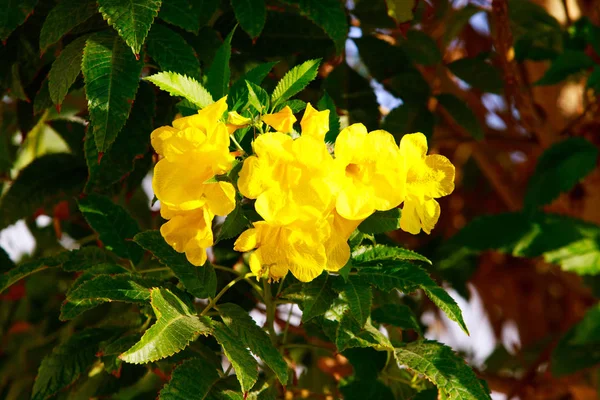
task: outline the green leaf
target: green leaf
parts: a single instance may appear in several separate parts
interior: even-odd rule
[[[137,223],[124,208],[112,202],[109,198],[95,194],[90,194],[86,197],[78,200],[79,208],[90,225],[99,235],[100,239],[108,249],[121,257],[129,259],[135,264],[139,262],[143,254],[142,250],[137,244],[132,241],[133,237],[139,232],[139,227]]]
[[[0,293],[18,281],[32,274],[51,267],[55,267],[61,265],[65,258],[64,252],[54,257],[47,257],[34,260],[15,266],[0,275]]]
[[[259,36],[265,24],[266,18],[266,9],[265,0],[232,0],[231,2],[236,18],[239,22],[243,30],[247,32],[253,39]]]
[[[260,85],[277,62],[266,63],[260,64],[249,71],[235,81],[231,87],[227,101],[229,106],[230,110],[237,110],[247,102],[247,90],[248,92],[246,81],[250,82],[256,85]]]
[[[289,106],[292,111],[292,113],[296,114],[302,111],[306,108],[306,102],[303,101],[298,99],[294,99],[288,101],[283,104],[280,105],[281,109],[285,108],[285,106]]]
[[[163,25],[154,24],[148,36],[147,43],[147,49],[148,53],[159,65],[162,70],[175,72],[192,77],[200,78],[200,64],[193,49],[185,40],[182,36]]]
[[[386,211],[377,211],[360,223],[358,227],[359,231],[369,234],[374,234],[383,233],[400,229],[401,210],[398,208],[394,208]]]
[[[168,384],[164,386],[159,395],[159,400],[178,400],[207,399],[209,394],[220,378],[216,369],[208,368],[202,359],[194,358],[185,361],[174,369],[171,376],[171,379]]]
[[[118,36],[99,33],[92,36],[88,39],[84,50],[82,69],[85,82],[85,88],[94,138],[99,152],[105,152],[114,141],[126,122],[139,84],[139,77],[143,65],[143,61],[137,61]]]
[[[385,0],[388,8],[388,15],[392,18],[399,24],[407,22],[414,19],[413,10],[416,6],[416,0]]]
[[[83,36],[78,38],[65,47],[53,63],[48,75],[48,87],[52,101],[55,105],[60,105],[71,87],[81,72],[81,65],[83,57],[83,52],[86,45],[87,36]]]
[[[352,348],[344,351],[342,355],[348,359],[353,368],[355,378],[370,380],[376,380],[379,374],[387,365],[387,352],[380,352],[370,348]]]
[[[286,3],[298,5],[301,14],[313,21],[317,25],[322,28],[325,33],[334,41],[338,54],[344,50],[349,27],[345,10],[340,2],[336,0],[284,0]]]
[[[118,275],[100,275],[78,286],[76,290],[70,292],[66,300],[74,302],[81,300],[95,300],[103,302],[110,302],[115,301],[144,304],[150,300],[150,290],[145,284],[140,284],[141,280],[129,274],[122,274]]]
[[[206,317],[199,317],[179,298],[166,288],[152,288],[151,293],[151,304],[158,321],[145,332],[140,341],[118,357],[122,360],[129,363],[142,364],[158,360],[172,355],[184,349],[190,342],[195,340],[200,334],[206,335],[212,332],[211,320]]]
[[[134,54],[139,54],[146,37],[156,16],[161,6],[161,0],[98,0],[99,10],[102,14],[104,19],[113,27],[131,48]]]
[[[230,239],[238,235],[247,228],[249,227],[249,221],[245,215],[242,207],[240,203],[238,202],[235,209],[226,217],[223,223],[219,228],[216,234],[216,238],[215,243],[221,240]]]
[[[101,342],[110,338],[115,332],[102,329],[87,329],[74,334],[65,342],[55,347],[49,355],[45,356],[39,368],[32,392],[31,400],[44,400],[54,395],[77,380],[96,360],[96,353]]]
[[[435,123],[435,115],[428,109],[426,104],[415,104],[411,102],[405,102],[405,103],[393,109],[385,118],[382,125],[383,129],[393,134],[398,142],[405,134],[415,132],[422,132],[429,140],[432,137]]]
[[[240,383],[242,391],[247,393],[254,385],[258,378],[258,366],[256,361],[246,348],[244,344],[240,343],[240,338],[226,326],[218,322],[214,322],[214,329],[212,333],[222,347],[225,354],[233,366],[236,372],[237,378]]]
[[[525,209],[531,211],[550,203],[562,193],[570,190],[581,180],[595,169],[599,151],[595,145],[583,138],[573,137],[557,143],[546,149],[539,158],[535,171],[529,182],[524,202]]]
[[[423,375],[438,387],[441,398],[452,400],[478,400],[491,399],[489,392],[462,358],[456,355],[449,347],[434,341],[417,341],[396,349],[394,354],[398,365],[402,367],[407,367]]]
[[[408,262],[396,261],[383,261],[377,263],[378,267],[362,267],[358,269],[358,275],[366,281],[384,291],[389,291],[397,289],[404,293],[410,293],[417,289],[422,289],[429,298],[452,320],[458,323],[461,328],[468,334],[468,330],[464,322],[461,311],[457,304],[447,292],[433,281],[426,271],[414,264]]]
[[[573,74],[592,67],[596,64],[584,51],[572,50],[567,49],[552,61],[552,63],[541,79],[534,83],[538,86],[545,85],[554,85],[564,80]]]
[[[431,261],[424,256],[413,251],[404,248],[381,245],[375,245],[373,246],[362,246],[353,251],[352,256],[352,260],[353,264],[358,265],[364,264],[368,265],[378,261],[389,260],[398,260],[421,261],[432,265]]]
[[[326,91],[316,105],[319,111],[329,110],[329,130],[325,136],[325,143],[334,143],[340,131],[340,121],[335,104],[333,100]]]
[[[271,100],[273,107],[278,104],[287,100],[305,88],[317,75],[320,59],[316,59],[312,60],[309,60],[300,65],[294,67],[284,75],[284,77],[278,82],[276,87],[271,96]]]
[[[466,130],[474,139],[479,140],[484,138],[484,132],[483,128],[473,112],[466,103],[457,97],[451,94],[441,94],[437,96],[438,102],[462,128]]]
[[[206,86],[208,90],[214,98],[219,99],[226,95],[228,92],[231,70],[229,64],[231,56],[231,40],[235,31],[235,27],[225,39],[217,51],[211,65],[206,74]]]
[[[590,88],[594,90],[596,93],[600,92],[600,68],[599,66],[595,66],[591,73],[588,77],[586,84],[586,88]]]
[[[214,102],[212,97],[208,91],[197,81],[193,78],[171,72],[160,72],[144,79],[153,83],[161,89],[168,92],[172,95],[182,97],[188,100],[200,109],[206,107]]]
[[[8,271],[14,268],[15,266],[14,262],[11,259],[5,250],[1,247],[0,248],[0,273],[3,273]]]
[[[214,297],[216,292],[217,280],[214,268],[208,263],[201,267],[197,267],[191,264],[184,255],[175,251],[170,245],[166,243],[159,231],[146,231],[136,235],[133,240],[142,247],[150,252],[163,264],[171,269],[175,275],[189,292],[195,296],[201,298]]]
[[[600,347],[600,305],[597,304],[587,311],[583,319],[569,330],[561,339],[553,351],[552,356],[551,368],[553,375],[558,376],[570,375],[580,370],[591,367],[600,363],[600,353],[598,350]]]
[[[404,329],[412,329],[421,335],[423,334],[421,327],[414,313],[408,306],[401,304],[385,304],[373,310],[371,315],[374,322],[390,325]]]
[[[343,395],[345,400],[361,400],[365,399],[374,400],[385,400],[394,399],[395,397],[390,388],[385,385],[380,381],[375,379],[369,380],[356,379],[339,387]]]
[[[406,34],[406,41],[401,41],[400,46],[413,61],[417,64],[428,66],[436,65],[442,61],[442,55],[435,40],[430,36],[422,31],[411,29]]]
[[[477,13],[483,11],[482,9],[471,4],[470,4],[457,10],[453,10],[446,23],[442,39],[443,46],[446,47],[455,37],[459,35],[464,28],[469,22],[470,18]],[[524,4],[524,1],[518,1]]]
[[[83,154],[83,149],[86,127],[83,123],[77,121],[65,120],[53,120],[49,121],[49,125],[66,143],[73,154],[78,156]]]
[[[346,280],[340,279],[336,281],[336,290],[339,291],[343,299],[348,303],[351,315],[352,315],[361,327],[365,325],[371,313],[371,308],[373,297],[372,289],[367,282],[361,280],[356,276],[351,276]]]
[[[248,103],[253,107],[261,114],[265,113],[269,106],[269,97],[267,92],[259,86],[250,82],[246,82],[248,91]]]
[[[503,78],[499,70],[490,64],[479,58],[475,57],[476,58],[462,58],[447,65],[448,69],[459,78],[471,86],[484,92],[496,93],[497,94],[502,92],[504,85]]]
[[[253,353],[266,363],[273,371],[282,385],[287,384],[288,376],[288,367],[280,352],[274,346],[271,342],[270,338],[262,328],[258,327],[248,312],[235,304],[227,303],[218,306],[218,311],[225,324],[241,341]]]
[[[84,271],[96,265],[109,263],[114,261],[114,256],[105,250],[95,246],[88,246],[69,252],[67,257],[62,264],[62,269],[68,272],[73,272]]]
[[[39,46],[42,53],[51,45],[55,43],[74,28],[87,20],[98,12],[96,2],[91,0],[61,0],[48,14],[41,29]]]
[[[36,0],[5,0],[0,7],[0,41],[4,41],[8,38],[12,31],[25,22],[25,21],[31,14],[38,1]]]
[[[332,288],[332,283],[329,279],[329,273],[325,272],[312,281],[302,285],[303,307],[302,309],[303,313],[302,317],[303,321],[307,321],[317,316],[324,314],[330,307],[334,299],[338,297]]]
[[[217,10],[219,4],[219,0],[163,0],[158,17],[169,23],[180,27],[192,33],[197,33],[201,26],[207,22]]]
[[[43,207],[52,206],[62,200],[80,193],[87,174],[85,167],[80,160],[70,154],[62,153],[44,155],[35,159],[21,171],[1,200],[0,207],[0,230],[22,218],[31,216],[37,210]]]
[[[33,110],[33,114],[37,115],[41,113],[54,105],[50,97],[48,85],[48,77],[46,76],[42,83],[40,88],[36,94],[34,99]],[[1,155],[4,150],[0,150],[0,161],[2,157]]]

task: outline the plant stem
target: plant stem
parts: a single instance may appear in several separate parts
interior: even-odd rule
[[[282,349],[287,348],[301,348],[313,350],[319,350],[331,353],[331,354],[335,354],[335,351],[331,349],[324,347],[317,346],[309,344],[301,343],[292,343],[288,344],[285,344],[279,347]]]
[[[232,287],[237,283],[240,281],[252,276],[254,276],[254,274],[250,273],[248,274],[239,276],[227,284],[209,303],[199,315],[204,316],[209,310],[213,308],[221,297]]]
[[[293,309],[294,304],[290,304],[290,308],[286,321],[286,323],[283,334],[282,343],[283,341],[284,345],[287,339],[287,336],[290,324],[290,320],[292,315]]]
[[[169,270],[171,269],[167,267],[159,267],[161,268],[156,268],[143,270],[137,271],[141,274],[156,272],[164,271]]]
[[[241,153],[241,154],[245,154],[246,153],[245,151],[237,141],[232,133],[231,135],[230,133],[230,138],[232,142],[233,142],[235,146]]]
[[[263,279],[263,300],[265,304],[266,308],[266,327],[272,342],[275,346],[276,342],[276,337],[274,329],[275,304],[273,300],[271,289],[267,280],[268,279]]]
[[[213,264],[213,267],[217,270],[219,270],[227,272],[234,274],[238,276],[244,276],[244,274],[237,271],[231,268]],[[245,278],[245,279],[249,285],[250,284],[260,296],[262,298],[263,295],[263,291],[261,287],[256,284],[252,278]]]

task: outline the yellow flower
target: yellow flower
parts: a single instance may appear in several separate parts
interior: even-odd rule
[[[238,129],[243,128],[251,124],[253,119],[245,117],[234,111],[230,111],[228,115],[227,124],[228,133],[231,134]]]
[[[336,210],[342,217],[352,220],[358,220],[366,218],[376,210],[383,211],[391,209],[398,206],[404,198],[404,184],[399,149],[390,133],[380,130],[369,133],[363,124],[353,124],[340,132],[335,144],[335,160],[339,176],[339,185],[336,203]]]
[[[293,125],[297,120],[289,106],[285,106],[282,110],[276,113],[272,114],[267,114],[262,117],[262,121],[274,128],[277,132],[288,133],[293,131]]]
[[[238,188],[245,197],[257,200],[255,204],[256,211],[268,222],[285,225],[297,220],[312,220],[321,218],[329,213],[333,206],[333,194],[331,180],[331,171],[333,171],[333,160],[324,143],[309,136],[294,140],[287,135],[277,132],[270,132],[258,137],[253,144],[255,155],[246,159],[239,175]]]
[[[451,162],[445,157],[441,155],[427,155],[427,139],[422,133],[406,134],[401,140],[400,151],[405,165],[406,177],[406,194],[400,223],[401,229],[414,234],[418,234],[422,228],[428,235],[439,219],[440,213],[440,206],[435,199],[448,195],[454,190],[455,169]]]
[[[187,258],[193,265],[198,266],[204,265],[207,259],[206,248],[212,246],[213,242],[212,226],[212,222],[214,215],[205,207],[189,211],[180,211],[170,210],[166,205],[161,205],[161,214],[170,220],[161,226],[160,231],[166,242],[173,247],[176,251],[185,253]]]
[[[329,117],[330,111],[326,110],[320,112],[313,108],[311,104],[308,102],[305,112],[301,121],[302,135],[305,136],[311,136],[318,140],[323,141],[327,132],[329,131]]]
[[[334,210],[327,219],[330,226],[330,233],[329,237],[325,243],[326,254],[327,258],[326,270],[335,272],[344,267],[350,258],[351,252],[348,244],[348,240],[353,231],[354,231],[363,220],[348,220],[341,216]]]
[[[289,270],[298,280],[304,282],[311,281],[322,273],[326,266],[326,252],[323,240],[329,235],[329,225],[323,221],[319,224],[302,226],[297,224],[285,226],[270,224],[266,221],[254,222],[254,227],[243,232],[233,245],[236,251],[246,252],[256,249],[250,256],[249,264],[252,272],[258,276],[267,276],[272,279],[277,280],[285,276]]]

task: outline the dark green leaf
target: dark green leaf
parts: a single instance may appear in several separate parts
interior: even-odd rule
[[[303,101],[298,99],[294,99],[288,101],[281,105],[281,108],[285,108],[283,107],[287,106],[292,110],[292,113],[296,114],[302,111],[306,108],[306,102]]]
[[[366,66],[370,75],[381,82],[395,75],[413,68],[411,60],[401,47],[393,45],[385,41],[370,35],[366,35],[360,38],[352,38],[357,46],[361,59]],[[387,57],[381,57],[381,54],[385,54]],[[329,92],[333,95],[333,90]]]
[[[336,290],[339,291],[342,297],[348,304],[351,314],[356,320],[361,327],[364,326],[371,313],[371,306],[373,298],[372,290],[368,283],[354,275],[345,280],[336,280]]]
[[[269,97],[267,92],[259,86],[250,82],[246,82],[248,91],[248,103],[257,110],[260,114],[264,114],[267,109],[268,111],[269,103]]]
[[[394,399],[395,397],[391,389],[382,383],[382,382],[375,379],[367,380],[356,379],[340,387],[340,390],[343,395],[345,400],[361,400],[365,399],[374,400],[385,400]]]
[[[219,0],[163,0],[158,17],[169,23],[180,27],[190,32],[197,33],[200,27],[207,23],[217,9],[219,4]]]
[[[216,99],[220,99],[228,93],[229,84],[231,72],[229,64],[231,56],[231,40],[235,31],[234,28],[229,34],[218,49],[211,65],[207,72],[206,83],[206,87],[211,94]]]
[[[438,103],[445,109],[456,122],[459,125],[463,128],[474,138],[478,140],[483,139],[484,135],[484,131],[480,123],[473,112],[466,103],[457,97],[451,94],[442,94],[437,96]]]
[[[358,227],[359,230],[364,233],[371,234],[383,233],[400,229],[401,210],[398,208],[394,208],[387,211],[377,211],[363,221]]]
[[[422,132],[429,140],[432,137],[435,123],[435,115],[428,109],[426,104],[414,104],[406,101],[405,103],[393,109],[385,118],[382,125],[383,129],[393,134],[398,142],[404,134],[418,132]]]
[[[276,87],[272,94],[271,99],[272,103],[274,106],[287,100],[305,88],[317,75],[320,59],[313,60],[309,60],[300,65],[294,67],[284,75],[284,77],[278,82]]]
[[[216,370],[211,368],[207,368],[203,360],[195,358],[185,361],[174,369],[169,383],[160,391],[159,400],[181,400],[208,399],[209,394],[220,378]]]
[[[600,92],[600,67],[596,66],[595,66],[592,72],[587,79],[586,88],[590,88],[594,90],[596,93]]]
[[[70,292],[67,298],[68,301],[75,302],[79,300],[95,300],[105,302],[115,301],[144,304],[150,300],[150,289],[137,278],[129,274],[120,274],[118,275],[100,275],[78,286],[76,290]]]
[[[48,83],[48,77],[46,77],[42,83],[40,89],[35,96],[33,110],[34,108],[34,115],[38,115],[47,109],[53,106],[53,102],[52,102],[49,90]],[[1,155],[2,150],[0,150]]]
[[[595,169],[598,152],[597,147],[585,139],[578,137],[573,137],[557,143],[546,149],[539,158],[534,175],[530,178],[525,197],[524,204],[526,210],[533,211],[537,208],[550,203],[562,193],[571,190],[578,182]]]
[[[95,194],[91,194],[78,201],[79,208],[90,225],[99,235],[100,239],[108,249],[121,257],[130,259],[135,265],[139,262],[143,254],[143,250],[138,245],[132,241],[133,237],[139,232],[139,227],[137,223],[124,208],[112,202],[109,198]]]
[[[131,48],[134,54],[139,54],[146,37],[156,16],[161,6],[161,0],[98,0],[99,10],[102,14],[104,18],[119,34]]]
[[[372,246],[362,246],[353,251],[352,256],[352,262],[357,265],[366,264],[371,264],[374,262],[386,260],[401,260],[420,261],[431,264],[431,261],[422,255],[410,250],[404,248],[381,245],[376,245]]]
[[[258,378],[258,366],[256,361],[242,343],[240,343],[239,338],[226,326],[218,322],[214,322],[214,329],[212,333],[216,339],[222,346],[225,354],[232,364],[234,368],[243,393],[249,391],[254,385]]]
[[[80,192],[87,174],[85,167],[77,158],[70,154],[60,153],[45,155],[34,160],[22,170],[3,197],[0,206],[0,230],[22,218],[30,216],[41,207],[51,206]]]
[[[552,63],[541,79],[534,83],[536,85],[554,85],[566,79],[572,74],[576,73],[594,66],[595,62],[583,51],[571,50],[566,50],[553,60]]]
[[[390,325],[404,329],[412,329],[421,335],[422,335],[421,327],[414,313],[408,306],[401,304],[386,304],[373,310],[372,315],[372,320],[378,323]]]
[[[154,24],[148,36],[147,43],[147,49],[148,53],[159,65],[162,70],[176,72],[197,79],[200,77],[200,65],[193,48],[189,45],[182,36],[163,25]]]
[[[376,379],[379,374],[386,366],[387,356],[387,352],[383,352],[377,351],[371,348],[352,348],[344,351],[342,355],[348,359],[353,368],[355,377],[359,379],[373,380]]]
[[[212,97],[210,94],[199,82],[192,78],[175,73],[167,72],[160,72],[144,79],[153,83],[161,89],[168,92],[172,95],[182,97],[188,100],[200,109],[206,107],[214,102]]]
[[[83,57],[83,52],[86,45],[87,36],[83,36],[78,38],[65,47],[53,63],[48,75],[48,87],[52,101],[57,105],[61,104],[73,84],[81,72],[81,65]]]
[[[218,306],[219,313],[225,324],[241,341],[253,353],[266,363],[273,371],[277,376],[281,384],[286,385],[288,378],[288,367],[280,352],[273,345],[269,337],[263,329],[258,327],[248,312],[235,304],[227,303]]]
[[[398,365],[407,367],[423,375],[438,387],[441,397],[450,400],[480,400],[491,399],[489,392],[479,380],[473,371],[468,367],[463,359],[458,356],[448,347],[434,341],[417,341],[395,350],[395,357]]]
[[[36,0],[5,0],[0,7],[0,41],[5,41],[13,31],[15,29],[24,22],[31,14],[38,1]]]
[[[471,17],[477,13],[483,11],[483,10],[471,4],[464,7],[457,10],[453,10],[445,26],[443,37],[443,45],[445,46],[449,44],[454,38],[460,34],[463,29],[468,23]]]
[[[303,313],[302,317],[303,321],[307,321],[317,316],[324,314],[330,307],[337,295],[332,288],[332,282],[328,279],[329,275],[325,272],[311,282],[305,283],[302,285],[303,307],[302,309]]]
[[[212,332],[211,320],[206,317],[199,317],[179,298],[167,289],[159,288],[153,288],[151,292],[151,304],[157,319],[156,323],[145,332],[140,341],[118,357],[125,362],[139,364],[151,362],[170,356],[184,349],[190,342],[195,340],[200,334],[206,335]]]
[[[39,46],[42,53],[51,45],[59,40],[72,29],[81,24],[98,12],[96,2],[91,0],[61,0],[50,12],[46,18],[41,29]],[[82,63],[79,60],[79,65]]]
[[[52,120],[49,124],[52,129],[58,133],[68,146],[72,153],[78,156],[83,154],[84,140],[85,138],[86,126],[80,122],[67,120]]]
[[[264,63],[257,66],[250,70],[232,84],[227,101],[230,109],[233,110],[239,109],[239,107],[246,104],[247,98],[247,86],[246,81],[247,81],[259,86],[277,62],[270,62],[268,63]]]
[[[10,269],[0,275],[0,293],[18,281],[32,274],[50,267],[55,267],[60,265],[64,260],[64,255],[61,254],[55,257],[51,257],[41,258],[21,264]]]
[[[76,381],[93,363],[96,359],[96,353],[101,342],[109,338],[115,333],[102,329],[87,329],[74,334],[65,342],[56,347],[52,352],[44,358],[39,368],[38,373],[33,388],[31,400],[44,400],[58,393],[60,390]]]
[[[238,235],[243,231],[249,226],[249,222],[247,218],[244,213],[243,209],[239,203],[238,203],[235,208],[225,219],[223,223],[220,227],[216,235],[216,242],[223,240],[232,238]]]
[[[93,131],[93,135],[99,152],[105,152],[114,141],[126,122],[139,84],[139,76],[143,65],[143,61],[137,61],[118,36],[101,33],[92,36],[88,39],[84,51],[82,69],[85,82],[85,88]]]
[[[249,34],[251,38],[255,38],[260,35],[261,32],[264,27],[266,19],[266,9],[265,0],[232,0],[231,2],[235,15],[243,30]]]
[[[329,110],[329,130],[325,136],[325,141],[328,143],[334,143],[340,131],[340,121],[335,104],[333,100],[326,91],[317,104],[317,108],[321,111]]]
[[[341,352],[349,348],[373,348],[380,351],[387,350],[392,350],[392,346],[388,338],[373,326],[369,320],[364,326],[359,325],[353,318],[346,314],[344,314],[339,321],[336,331],[336,336],[335,341],[337,349]],[[327,320],[328,313],[324,316]]]
[[[114,261],[114,256],[113,256],[105,250],[95,246],[88,246],[69,252],[67,257],[62,264],[62,269],[68,272],[84,271],[96,265],[109,263]]]
[[[501,93],[504,86],[503,78],[499,70],[490,64],[479,58],[475,57],[476,58],[462,58],[447,65],[450,71],[459,78],[471,86],[484,92],[497,93]]]
[[[187,290],[195,296],[202,298],[212,297],[215,295],[217,283],[216,274],[214,268],[208,263],[201,267],[197,267],[188,262],[185,255],[177,252],[165,242],[159,231],[147,231],[139,234],[134,237],[135,242],[150,252],[163,264],[171,269]]]
[[[421,31],[410,29],[406,35],[406,40],[401,42],[400,46],[415,63],[428,66],[438,64],[442,59],[442,55],[435,41],[432,37]]]
[[[3,273],[15,268],[15,265],[5,250],[1,247],[0,248],[0,273]]]

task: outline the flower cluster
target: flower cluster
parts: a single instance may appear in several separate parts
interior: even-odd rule
[[[158,153],[164,157],[155,167],[154,190],[161,203],[161,214],[168,220],[160,230],[167,242],[197,266],[206,262],[206,248],[213,244],[211,225],[214,215],[225,215],[233,210],[235,203],[235,189],[231,183],[214,181],[214,176],[225,173],[231,168],[233,157],[229,152],[229,134],[244,126],[264,123],[274,129],[258,136],[253,143],[254,154],[244,160],[237,184],[239,192],[248,199],[255,199],[255,209],[263,219],[241,234],[234,246],[237,251],[250,252],[249,264],[253,273],[277,280],[290,272],[301,281],[310,281],[325,271],[339,271],[350,259],[349,237],[361,222],[376,211],[386,211],[404,204],[400,224],[403,230],[416,234],[422,230],[429,234],[440,216],[440,207],[435,199],[450,194],[454,188],[454,167],[447,158],[439,155],[427,155],[426,137],[420,133],[404,135],[399,147],[390,133],[382,130],[370,132],[361,124],[354,124],[341,131],[335,142],[333,156],[324,140],[329,129],[329,111],[317,111],[308,103],[300,124],[302,133],[296,138],[290,137],[296,119],[289,106],[276,113],[265,115],[257,122],[233,112],[229,113],[225,123],[221,118],[227,109],[224,98],[192,116],[175,120],[172,127],[162,127],[152,133],[152,143]]]

